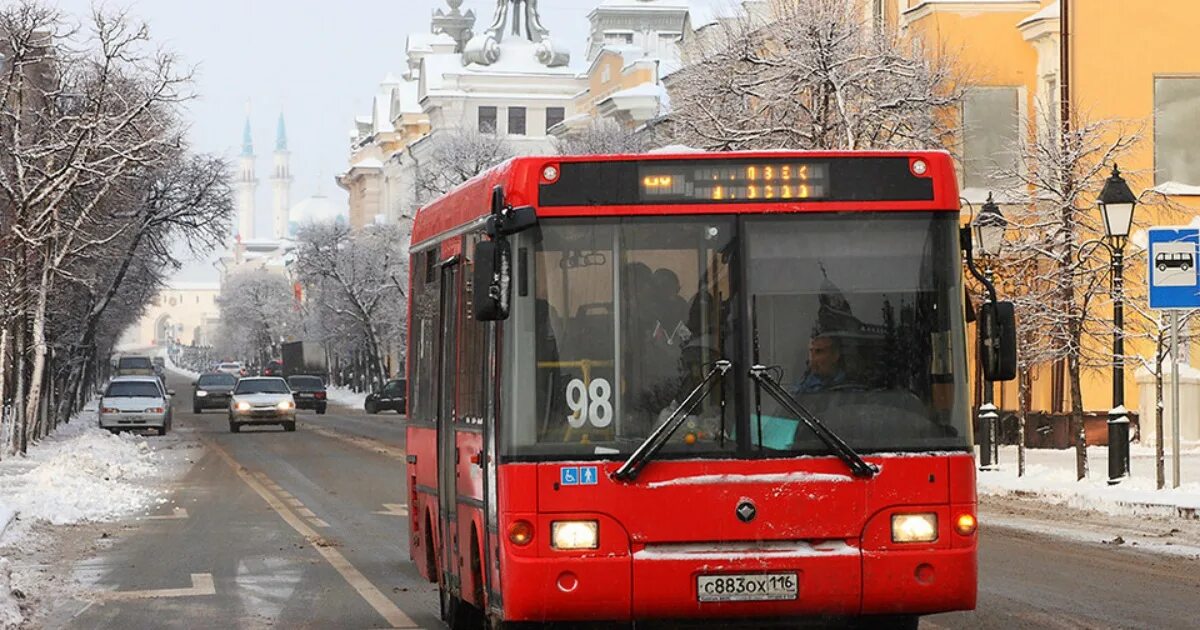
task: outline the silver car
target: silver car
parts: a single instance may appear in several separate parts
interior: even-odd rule
[[[171,428],[172,418],[170,398],[175,392],[165,389],[160,379],[154,376],[117,376],[109,382],[101,399],[99,407],[99,426],[110,431],[155,429],[158,435],[163,435]]]
[[[296,405],[289,386],[283,378],[275,377],[255,377],[239,379],[232,393],[229,410],[229,423],[231,432],[239,432],[242,425],[280,424],[286,431],[294,431],[296,427]]]

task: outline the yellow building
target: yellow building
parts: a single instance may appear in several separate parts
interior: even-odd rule
[[[1134,218],[1140,226],[1186,224],[1200,212],[1200,55],[1195,48],[1196,25],[1200,23],[1200,4],[1192,0],[1156,0],[1147,3],[1118,0],[871,0],[867,9],[923,41],[929,50],[955,57],[971,88],[963,105],[962,180],[964,196],[976,205],[987,196],[998,149],[1019,140],[1024,130],[1042,134],[1050,124],[1058,125],[1063,79],[1062,33],[1066,31],[1069,104],[1071,112],[1092,121],[1115,120],[1142,131],[1143,138],[1121,158],[1120,166],[1135,193],[1152,190],[1165,194],[1177,209],[1168,213],[1144,209]],[[1047,366],[1034,372],[1032,409],[1043,411],[1068,411],[1071,403],[1059,368]],[[1087,371],[1083,378],[1084,409],[1102,414],[1111,407],[1111,370],[1106,368]],[[1129,299],[1143,299],[1145,279],[1137,227],[1125,255],[1133,264],[1125,276]],[[1146,374],[1139,379],[1137,365],[1130,364],[1125,375],[1126,405],[1147,415],[1151,408]],[[1007,384],[996,396],[1001,409],[1017,408],[1016,386]],[[1183,415],[1183,439],[1200,439],[1200,419]],[[1154,345],[1133,341],[1126,352],[1150,357]],[[1097,316],[1109,318],[1111,303],[1104,301],[1093,307]],[[1127,307],[1127,320],[1138,316]]]

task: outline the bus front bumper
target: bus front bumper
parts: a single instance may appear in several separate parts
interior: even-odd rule
[[[515,621],[606,621],[751,618],[770,619],[817,618],[917,614],[974,609],[976,596],[976,550],[972,548],[913,551],[862,551],[855,547],[817,543],[809,549],[756,554],[740,553],[724,554],[694,547],[675,550],[666,545],[646,547],[629,556],[526,557],[509,555],[502,571],[507,584],[520,585],[505,592],[503,601],[504,619]],[[771,592],[772,599],[732,600],[713,593],[708,576],[782,576],[796,575],[795,593]],[[701,597],[701,584],[708,585],[709,594]]]

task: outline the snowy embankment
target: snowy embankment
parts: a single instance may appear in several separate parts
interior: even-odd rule
[[[24,533],[33,522],[40,521],[58,525],[88,521],[107,521],[144,509],[162,501],[160,493],[139,482],[156,476],[160,456],[152,450],[144,437],[131,434],[116,435],[97,427],[95,410],[82,412],[69,423],[59,427],[54,434],[30,448],[26,457],[9,457],[0,462],[0,512],[8,509],[16,512],[16,521],[10,525],[0,542],[9,543]]]
[[[1036,498],[1040,500],[1073,508],[1092,510],[1113,515],[1137,515],[1146,514],[1174,516],[1183,511],[1200,511],[1200,449],[1190,448],[1184,451],[1180,459],[1180,488],[1171,489],[1172,463],[1168,457],[1165,467],[1168,489],[1156,490],[1154,449],[1134,444],[1131,449],[1131,477],[1116,485],[1107,485],[1107,447],[1088,447],[1089,476],[1081,481],[1076,481],[1075,450],[1027,449],[1026,476],[1017,477],[1017,450],[1015,446],[1001,447],[999,470],[979,472],[978,489],[980,495],[1011,495]]]
[[[0,629],[17,628],[24,619],[17,600],[13,593],[10,564],[7,559],[0,557]]]
[[[339,387],[329,387],[327,390],[327,396],[329,401],[337,405],[362,410],[368,393],[363,393],[355,392],[347,388]]]

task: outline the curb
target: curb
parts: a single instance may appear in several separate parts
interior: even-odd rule
[[[1188,506],[1181,506],[1169,504],[1148,503],[1140,502],[1117,501],[1116,504],[1123,507],[1145,510],[1150,510],[1166,512],[1173,512],[1176,517],[1188,520],[1200,520],[1200,507]]]

